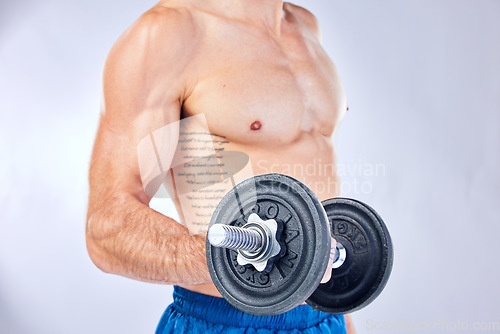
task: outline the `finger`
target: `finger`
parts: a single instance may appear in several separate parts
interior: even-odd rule
[[[333,261],[335,257],[336,247],[336,240],[332,238],[331,239],[331,244],[330,255],[327,268],[325,273],[320,283],[325,283],[329,281],[331,277],[332,273],[332,269]]]

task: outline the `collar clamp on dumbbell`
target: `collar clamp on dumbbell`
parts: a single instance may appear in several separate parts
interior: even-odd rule
[[[237,263],[243,266],[249,264],[253,265],[259,272],[265,271],[273,264],[269,261],[281,252],[281,247],[278,238],[278,223],[273,219],[263,220],[256,214],[254,213],[249,216],[248,223],[241,227],[219,224],[215,224],[211,226],[208,232],[208,239],[211,245],[215,247],[231,249],[238,252]]]

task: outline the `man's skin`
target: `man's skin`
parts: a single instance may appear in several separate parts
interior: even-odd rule
[[[210,132],[226,138],[225,149],[249,154],[254,175],[280,171],[292,176],[310,186],[320,200],[339,196],[339,180],[335,173],[308,173],[298,168],[289,168],[300,164],[335,165],[334,133],[346,109],[345,93],[334,65],[321,46],[319,26],[314,16],[303,8],[277,0],[164,0],[141,16],[117,41],[110,52],[105,66],[103,79],[104,103],[90,168],[90,190],[86,234],[88,251],[93,261],[101,270],[142,281],[181,286],[194,291],[221,297],[211,280],[206,263],[205,236],[191,235],[183,225],[149,208],[150,197],[144,192],[137,160],[137,146],[141,139],[165,125],[193,115],[205,114]],[[354,332],[347,315],[348,333]]]

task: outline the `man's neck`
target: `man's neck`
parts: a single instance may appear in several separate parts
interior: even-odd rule
[[[227,15],[236,19],[254,22],[264,25],[279,35],[281,28],[281,22],[284,15],[283,6],[283,0],[215,0],[214,3],[216,7]]]

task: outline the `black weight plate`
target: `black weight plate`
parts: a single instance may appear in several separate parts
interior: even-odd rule
[[[257,315],[270,315],[283,313],[303,303],[314,291],[319,284],[324,273],[331,246],[329,224],[320,201],[305,185],[290,177],[278,174],[266,174],[246,180],[235,186],[221,201],[214,212],[210,226],[216,223],[242,226],[246,223],[250,214],[255,212],[263,219],[274,219],[283,226],[283,236],[282,241],[286,246],[286,252],[275,261],[269,272],[259,272],[251,265],[241,266],[236,262],[237,251],[213,247],[207,240],[207,261],[211,277],[220,294],[233,306],[245,312]]]
[[[346,248],[346,260],[338,269],[332,269],[332,277],[328,282],[320,285],[307,301],[309,305],[320,311],[338,314],[349,313],[360,309],[371,303],[383,290],[391,273],[393,261],[393,250],[390,235],[382,219],[372,208],[361,202],[352,199],[342,198],[335,198],[322,202],[331,225],[332,237]]]

